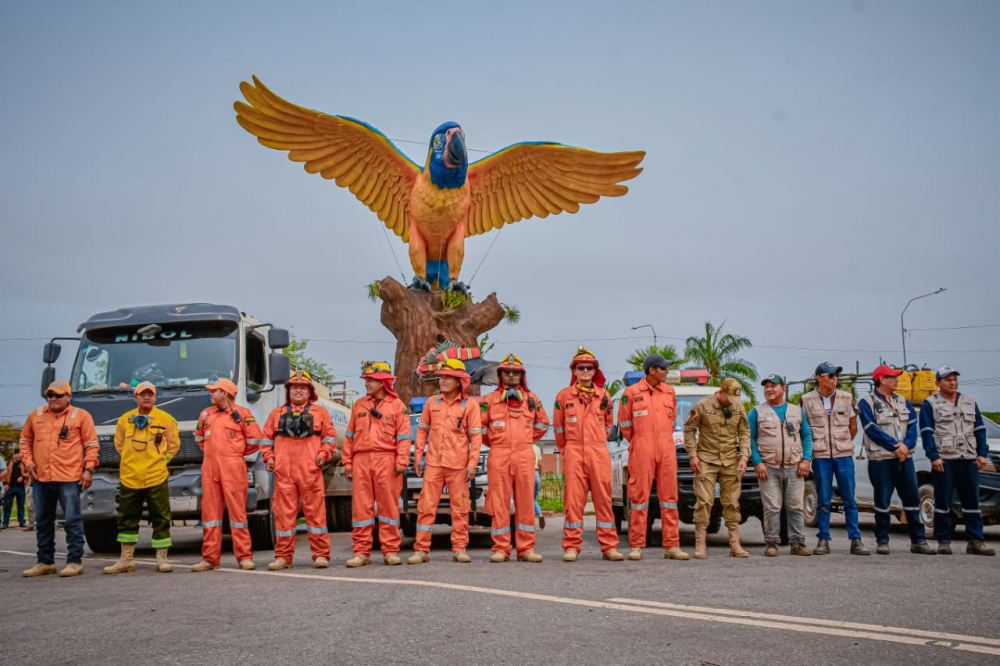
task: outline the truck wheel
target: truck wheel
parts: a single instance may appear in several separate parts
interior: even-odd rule
[[[416,538],[416,516],[402,515],[401,518],[400,528],[403,536],[407,538]]]
[[[803,502],[804,512],[805,526],[811,528],[816,526],[818,522],[818,496],[814,480],[809,480],[805,482]]]
[[[84,522],[84,531],[87,544],[94,553],[113,553],[121,550],[117,541],[117,523],[116,519],[104,519]]]
[[[617,534],[621,535],[623,532],[622,526],[623,520],[624,507],[620,506],[612,506],[613,512],[615,525]]]
[[[924,484],[919,487],[919,513],[920,519],[926,530],[933,530],[934,506],[934,490],[932,484]]]
[[[258,503],[258,511],[266,510],[266,515],[252,515],[248,516],[248,526],[251,538],[253,549],[263,551],[273,550],[276,543],[276,529],[273,512],[271,510],[271,500],[264,500]]]
[[[720,532],[723,520],[721,515],[711,515],[707,530],[708,534],[716,534]]]
[[[350,532],[352,528],[352,501],[351,497],[340,497],[334,498],[336,518],[337,530],[341,532]]]

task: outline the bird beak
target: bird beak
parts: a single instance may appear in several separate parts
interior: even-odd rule
[[[467,153],[465,144],[461,133],[457,130],[453,130],[448,139],[445,154],[445,163],[448,168],[459,168],[464,167],[467,163]]]

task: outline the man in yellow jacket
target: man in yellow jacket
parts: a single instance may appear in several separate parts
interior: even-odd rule
[[[135,387],[136,408],[121,416],[117,422],[114,444],[121,457],[120,475],[121,483],[118,505],[118,539],[122,548],[120,561],[104,569],[105,575],[135,571],[134,550],[138,540],[138,529],[144,503],[147,508],[153,528],[152,546],[156,551],[157,572],[171,572],[172,568],[167,559],[167,550],[172,544],[170,534],[171,516],[170,512],[167,463],[179,452],[180,444],[177,422],[171,415],[155,407],[156,389],[151,382],[142,382]]]

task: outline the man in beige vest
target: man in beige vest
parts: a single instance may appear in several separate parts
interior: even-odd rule
[[[773,373],[762,381],[766,402],[754,407],[748,415],[751,449],[751,462],[754,466],[762,497],[765,541],[765,556],[777,557],[780,534],[780,516],[783,506],[786,512],[791,555],[807,556],[812,554],[805,544],[804,523],[804,479],[809,473],[812,450],[812,438],[808,423],[803,418],[801,407],[785,402],[785,379]]]
[[[814,370],[818,388],[803,395],[800,404],[813,436],[813,450],[812,469],[817,495],[818,546],[812,552],[816,555],[828,555],[830,551],[830,519],[834,476],[841,498],[848,536],[851,541],[850,554],[868,556],[871,551],[862,542],[855,496],[854,451],[853,439],[857,432],[857,420],[853,396],[850,392],[837,389],[842,368],[824,361]]]

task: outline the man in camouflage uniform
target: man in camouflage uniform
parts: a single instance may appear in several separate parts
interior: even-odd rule
[[[706,539],[708,526],[715,497],[715,485],[719,483],[723,517],[729,534],[730,556],[744,558],[750,556],[741,546],[739,537],[741,480],[746,470],[750,454],[750,435],[746,412],[741,401],[742,393],[738,380],[730,378],[722,381],[719,391],[700,400],[691,410],[685,423],[684,442],[695,475],[694,490],[696,497],[695,521],[696,531],[695,559],[705,559],[707,555]]]

